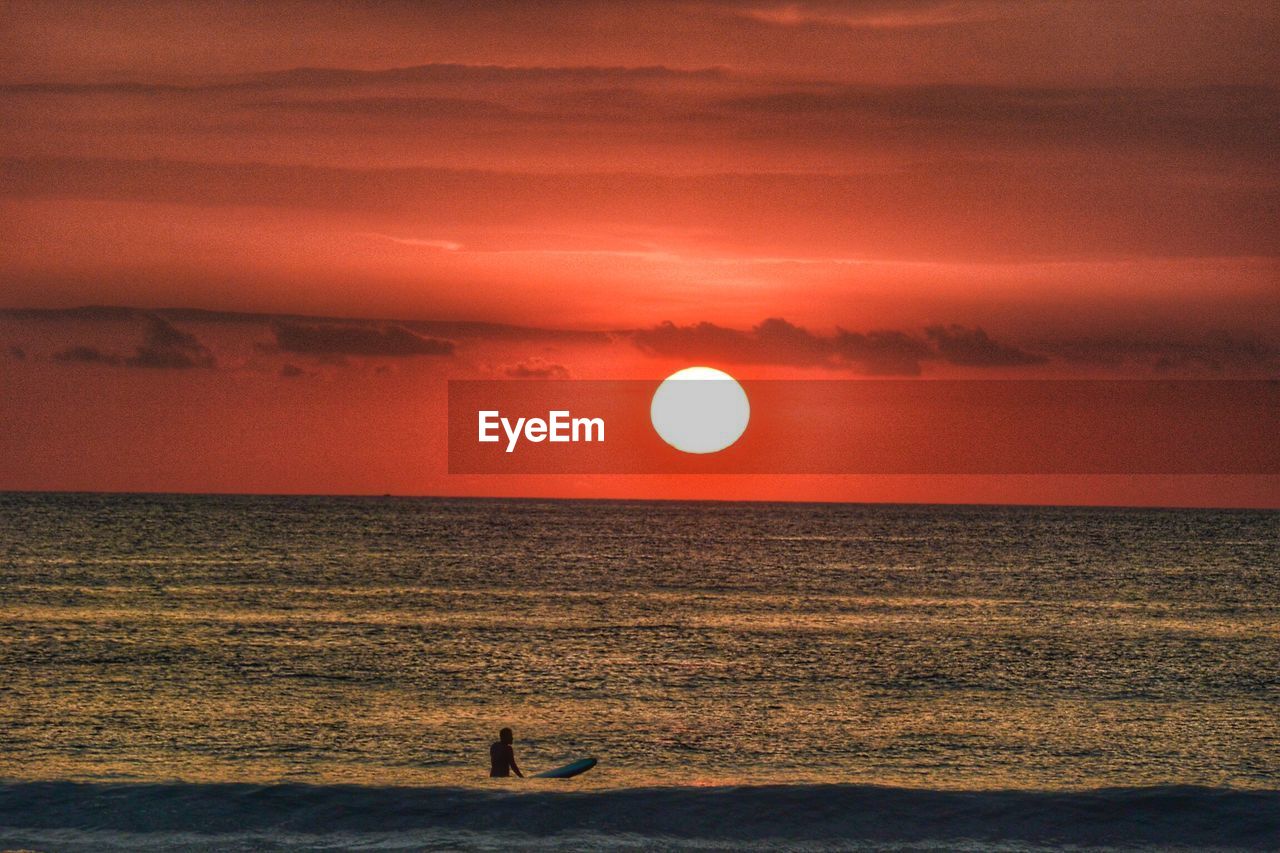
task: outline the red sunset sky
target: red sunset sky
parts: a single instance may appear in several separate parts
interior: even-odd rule
[[[446,473],[445,392],[448,378],[658,379],[687,364],[712,364],[744,378],[1280,378],[1280,9],[1273,2],[1067,2],[1063,0],[547,3],[139,2],[6,3],[0,42],[0,488],[1280,506],[1278,476],[451,476]]]

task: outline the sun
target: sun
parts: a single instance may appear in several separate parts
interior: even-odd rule
[[[667,377],[659,386],[653,396],[650,408],[651,421],[657,433],[669,445],[683,452],[697,454],[716,453],[734,444],[746,430],[750,417],[750,405],[744,389],[732,376],[715,368],[696,366],[683,369]]]

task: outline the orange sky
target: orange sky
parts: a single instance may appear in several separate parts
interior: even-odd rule
[[[1275,127],[1280,126],[1280,13],[1271,2],[979,2],[639,3],[10,3],[0,27],[0,282],[0,310],[128,306],[134,311],[0,311],[0,488],[725,497],[851,500],[1280,505],[1277,477],[468,476],[445,473],[444,386],[449,377],[658,378],[689,363],[713,363],[737,375],[762,378],[1274,378],[1280,375],[1280,178]]]

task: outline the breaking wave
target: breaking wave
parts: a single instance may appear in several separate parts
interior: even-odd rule
[[[562,845],[577,848],[739,849],[805,846],[823,849],[928,849],[932,846],[1021,849],[1070,847],[1115,849],[1164,848],[1273,849],[1280,838],[1280,790],[1242,790],[1179,786],[1060,792],[1020,791],[944,791],[852,785],[618,789],[583,792],[538,791],[525,793],[458,788],[404,788],[283,784],[89,783],[55,781],[0,783],[0,844],[55,850],[122,849],[329,849],[359,847],[385,849],[543,849]]]

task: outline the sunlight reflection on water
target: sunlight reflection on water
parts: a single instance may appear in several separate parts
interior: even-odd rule
[[[600,767],[573,783],[581,789],[644,785],[854,781],[938,788],[1062,788],[1165,783],[1273,787],[1280,776],[1277,661],[1280,657],[1280,515],[1248,512],[207,497],[1,495],[0,669],[7,675],[0,711],[1,776],[13,779],[272,780],[410,785],[486,785],[487,745],[500,725],[514,726],[521,765],[535,771],[587,754],[601,757]]]

